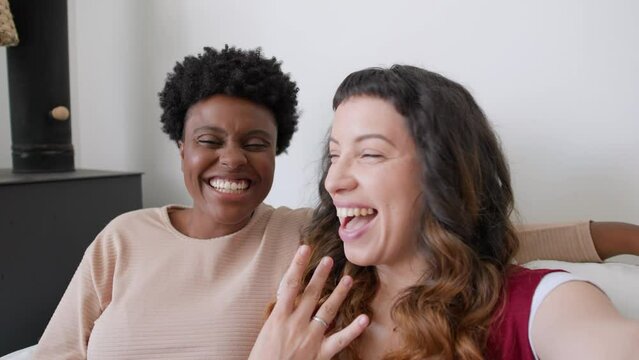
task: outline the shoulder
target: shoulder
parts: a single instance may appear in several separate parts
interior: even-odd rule
[[[164,206],[166,207],[140,209],[127,212],[119,215],[109,222],[105,229],[116,229],[129,226],[135,224],[147,222],[161,220],[163,211],[165,213],[167,208],[171,206]]]
[[[550,269],[529,269],[518,266],[511,266],[505,279],[502,306],[498,314],[498,319],[506,322],[505,326],[517,327],[517,329],[526,330],[526,338],[528,338],[527,334],[530,327],[530,320],[534,315],[536,310],[545,297],[555,288],[563,283],[576,279],[573,275],[562,270]]]
[[[532,283],[537,282],[546,275],[550,273],[563,270],[547,269],[529,269],[521,266],[513,265],[508,268],[506,275],[506,280],[505,284],[508,286],[523,285]]]
[[[293,209],[286,207],[282,207],[274,208],[268,205],[261,205],[258,211],[269,211],[265,215],[266,222],[262,234],[263,244],[267,244],[269,249],[277,252],[282,259],[285,259],[286,265],[299,245],[303,231],[310,221],[312,210],[307,208]]]
[[[140,209],[124,213],[111,220],[100,233],[101,236],[113,236],[113,235],[126,237],[137,236],[150,236],[149,231],[154,229],[157,230],[166,231],[170,222],[168,212],[171,208],[180,207],[175,205],[170,205],[162,207]]]
[[[312,209],[308,208],[304,208],[292,209],[284,206],[275,208],[269,205],[264,204],[259,207],[268,212],[268,228],[289,232],[288,231],[298,232],[309,223],[312,213]]]
[[[623,318],[614,307],[608,298],[599,288],[585,281],[571,281],[559,285],[550,292],[540,304],[531,327],[531,341],[541,358],[578,358],[582,359],[617,358],[629,358],[639,350],[639,323]]]
[[[529,269],[518,266],[511,266],[507,273],[504,284],[504,300],[506,303],[513,302],[525,302],[529,303],[532,301],[532,297],[537,287],[544,277],[549,274],[559,272],[563,272],[563,270],[547,269]]]
[[[292,209],[288,207],[284,206],[274,208],[269,205],[263,205],[273,209],[273,216],[276,218],[291,218],[297,220],[308,221],[308,220],[312,214],[312,208],[300,208]]]
[[[149,208],[136,210],[127,212],[120,215],[111,220],[98,234],[89,247],[87,251],[98,251],[100,252],[108,250],[113,251],[117,248],[125,247],[128,242],[136,241],[141,238],[153,236],[152,229],[166,229],[165,221],[162,214],[166,214],[167,207]]]
[[[508,271],[505,278],[501,304],[496,311],[489,333],[488,348],[490,358],[501,359],[517,358],[522,359],[534,359],[533,351],[530,345],[529,334],[529,324],[533,299],[536,290],[544,277],[550,274],[557,273],[561,270],[543,269],[533,270],[517,266],[511,266]]]

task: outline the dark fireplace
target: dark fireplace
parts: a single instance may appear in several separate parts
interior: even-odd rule
[[[65,172],[74,170],[74,152],[71,140],[68,39],[67,0],[13,0],[11,4],[11,10],[20,41],[16,47],[7,47],[7,55],[10,111],[11,117],[12,151],[13,173]]]

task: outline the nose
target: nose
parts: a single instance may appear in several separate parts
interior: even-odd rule
[[[220,156],[219,158],[220,164],[230,169],[235,169],[246,165],[248,161],[246,155],[241,147],[229,144],[229,145],[220,150]]]
[[[328,170],[324,183],[325,188],[329,193],[333,197],[338,194],[353,190],[357,186],[357,182],[353,172],[352,163],[345,158],[343,159],[334,159]]]

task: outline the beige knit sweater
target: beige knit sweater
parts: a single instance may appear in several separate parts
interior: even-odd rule
[[[292,210],[261,205],[245,228],[233,234],[208,240],[190,238],[180,233],[171,225],[168,214],[174,206],[135,211],[116,218],[101,232],[89,247],[38,345],[33,359],[246,359],[264,320],[264,307],[272,300],[281,277],[298,245],[301,229],[309,221],[310,209]],[[543,250],[547,247],[565,252],[550,257],[570,258],[574,260],[598,260],[586,223],[576,225],[523,232],[520,261],[547,255]],[[570,246],[556,246],[561,242]]]

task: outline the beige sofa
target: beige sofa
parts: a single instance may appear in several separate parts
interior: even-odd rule
[[[537,260],[524,264],[524,266],[535,269],[540,268],[563,269],[572,273],[583,279],[591,282],[606,292],[620,312],[626,317],[639,320],[639,256],[624,255],[612,258],[603,263],[575,263],[547,260]],[[26,360],[30,359],[32,353],[36,345],[23,349],[1,357],[0,360]]]

